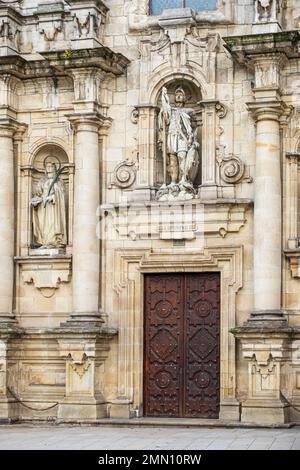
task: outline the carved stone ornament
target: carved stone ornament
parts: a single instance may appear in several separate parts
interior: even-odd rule
[[[113,185],[114,185],[120,188],[124,189],[128,188],[133,185],[136,179],[136,163],[128,160],[127,160],[120,162],[116,167],[114,171],[114,176]]]
[[[85,373],[89,368],[91,364],[90,360],[88,358],[84,352],[82,356],[81,360],[73,359],[72,355],[70,353],[68,357],[71,367],[76,374],[81,378],[83,377]]]
[[[135,109],[134,107],[131,113],[131,121],[133,124],[137,124],[139,119],[139,109],[135,107]]]
[[[38,289],[44,298],[50,298],[54,296],[55,292],[59,289],[62,284],[70,282],[71,278],[71,258],[66,256],[61,258],[54,252],[52,256],[37,256],[37,259],[32,257],[24,258],[14,258],[19,266],[20,264],[22,279],[25,285],[31,285]]]
[[[227,113],[227,108],[224,104],[220,103],[217,103],[216,106],[216,112],[219,118],[222,119],[226,117]]]
[[[255,23],[264,22],[276,21],[277,7],[277,0],[255,0]]]
[[[223,158],[220,164],[220,177],[224,182],[233,184],[237,183],[244,177],[245,171],[245,166],[241,159],[234,155],[230,155]]]
[[[46,28],[41,27],[39,31],[46,41],[51,42],[55,41],[57,39],[57,35],[62,32],[63,28],[63,24],[61,20],[52,23]]]

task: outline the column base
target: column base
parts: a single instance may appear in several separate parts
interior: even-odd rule
[[[249,319],[244,324],[244,326],[253,327],[264,327],[269,328],[288,327],[288,322],[286,316],[285,311],[279,309],[277,310],[264,310],[256,311],[252,312]]]
[[[120,398],[116,398],[118,399],[112,401],[110,408],[110,418],[115,419],[127,419],[135,417],[131,409],[131,403],[128,399]]]
[[[72,401],[70,398],[59,404],[58,415],[58,420],[74,421],[95,420],[107,417],[107,405],[100,401]]]
[[[262,424],[272,425],[276,425],[285,424],[289,422],[289,405],[278,400],[274,400],[258,399],[252,400],[250,399],[242,403],[241,421],[246,423],[257,424],[264,425]]]
[[[17,320],[16,320],[14,315],[0,313],[0,328],[3,326],[4,329],[6,325],[9,326],[17,324]]]
[[[87,327],[102,327],[105,322],[102,315],[104,315],[100,312],[83,312],[81,313],[72,313],[70,317],[67,321],[60,324],[61,328],[70,327],[75,327],[73,328],[80,327],[78,328]]]
[[[240,403],[234,398],[226,400],[225,400],[221,402],[220,409],[219,418],[220,420],[231,421],[240,421]]]
[[[17,402],[13,399],[5,397],[1,397],[0,400],[0,422],[4,423],[6,422],[8,423],[17,419],[18,419],[19,413],[19,406]]]

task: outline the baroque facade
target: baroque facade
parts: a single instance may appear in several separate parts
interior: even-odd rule
[[[300,9],[298,0],[211,0],[205,1],[105,0],[1,0],[0,9],[0,420],[94,421],[102,418],[195,417],[268,425],[300,422]]]

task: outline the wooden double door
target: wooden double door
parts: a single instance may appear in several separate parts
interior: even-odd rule
[[[220,278],[219,273],[193,273],[189,274],[169,274],[145,275],[144,368],[144,415],[149,416],[218,418],[219,413],[220,379]]]

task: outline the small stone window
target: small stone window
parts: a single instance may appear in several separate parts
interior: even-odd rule
[[[150,11],[151,15],[160,15],[163,11],[167,9],[184,8],[191,8],[197,11],[208,10],[212,10],[217,9],[217,0],[150,0]]]

